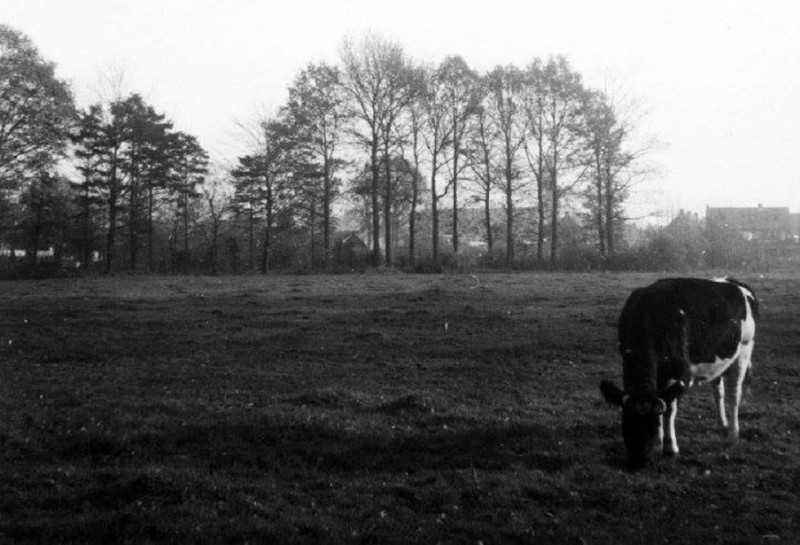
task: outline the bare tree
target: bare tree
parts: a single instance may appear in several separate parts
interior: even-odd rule
[[[203,212],[198,230],[203,236],[208,247],[208,258],[210,273],[217,274],[219,267],[219,240],[222,225],[229,213],[233,190],[233,186],[227,178],[226,172],[218,166],[212,166],[210,175],[206,177],[205,181],[202,187],[203,199]]]
[[[473,199],[484,207],[484,221],[486,232],[487,251],[492,252],[494,245],[494,238],[492,228],[491,208],[492,200],[492,190],[497,184],[497,172],[499,168],[499,160],[497,156],[497,129],[489,112],[490,107],[489,100],[488,87],[485,76],[482,81],[483,97],[481,102],[476,109],[469,144],[473,151],[471,164],[476,192]]]
[[[447,121],[450,125],[450,146],[444,149],[449,155],[448,167],[450,176],[449,186],[452,190],[452,202],[453,226],[452,239],[453,249],[457,254],[459,247],[458,214],[460,205],[459,198],[459,178],[463,170],[468,167],[466,143],[468,132],[469,120],[473,116],[478,105],[480,95],[479,90],[478,76],[460,56],[451,56],[444,59],[437,70],[443,87],[443,97],[444,105],[447,111]]]
[[[542,70],[543,86],[543,133],[547,148],[544,161],[549,185],[551,204],[550,213],[551,227],[550,232],[551,238],[550,255],[551,263],[555,264],[557,260],[559,214],[563,199],[582,181],[584,172],[581,165],[582,137],[580,129],[584,103],[584,91],[580,74],[572,70],[565,57],[550,58]]]
[[[425,69],[420,67],[416,69],[412,80],[417,89],[414,97],[406,111],[404,123],[400,130],[403,135],[399,140],[400,150],[400,156],[406,166],[406,170],[412,173],[411,202],[409,217],[409,237],[408,256],[410,266],[415,263],[416,236],[417,232],[417,208],[420,203],[422,190],[421,185],[422,181],[420,172],[422,160],[423,136],[425,117]]]
[[[376,35],[368,34],[358,43],[348,39],[344,41],[341,51],[341,59],[343,67],[343,86],[349,98],[349,114],[352,121],[350,131],[360,145],[369,151],[372,180],[371,192],[373,264],[377,266],[381,263],[380,250],[379,186],[381,159],[381,151],[386,158],[399,112],[410,99],[407,82],[409,66],[402,46]],[[387,217],[387,256],[391,261],[390,236],[390,218]]]
[[[509,265],[513,264],[515,258],[514,221],[514,199],[521,186],[522,170],[518,164],[526,133],[526,119],[524,114],[522,73],[513,66],[495,68],[487,77],[490,111],[496,130],[500,175],[497,180],[505,198],[506,220],[506,258]]]
[[[341,75],[338,69],[324,64],[316,65],[310,64],[298,75],[289,91],[289,98],[285,113],[294,134],[294,141],[299,153],[308,156],[308,164],[304,167],[306,171],[315,170],[310,179],[322,182],[318,192],[322,217],[323,245],[323,265],[328,266],[331,255],[331,217],[332,207],[339,194],[340,181],[336,173],[345,164],[338,154],[344,115],[344,94],[341,84]],[[312,247],[313,245],[313,221],[312,223]]]
[[[616,235],[624,218],[623,206],[629,196],[633,184],[650,173],[651,169],[642,161],[654,146],[655,142],[638,143],[633,139],[636,126],[636,117],[630,109],[622,113],[615,100],[604,92],[596,91],[586,91],[582,131],[586,147],[584,160],[591,174],[585,195],[585,203],[589,219],[597,230],[598,248],[601,256],[612,255],[616,252]]]
[[[449,121],[447,103],[445,99],[446,88],[443,81],[442,74],[437,70],[427,69],[425,83],[425,91],[423,95],[424,117],[423,130],[422,134],[424,143],[428,151],[430,162],[431,217],[432,221],[432,257],[434,264],[439,262],[439,242],[440,232],[439,201],[448,194],[452,179],[451,177],[442,189],[437,186],[437,177],[447,161],[445,151],[452,141],[452,125]]]
[[[395,200],[393,193],[397,185],[397,181],[393,180],[393,150],[400,146],[405,135],[399,129],[398,124],[402,114],[412,103],[419,90],[418,86],[415,81],[415,72],[406,58],[398,58],[399,63],[391,72],[394,77],[390,78],[386,98],[385,113],[380,129],[381,134],[382,160],[384,167],[385,189],[384,212],[384,226],[385,262],[388,267],[393,265],[393,245],[394,206]]]
[[[526,79],[525,92],[525,109],[527,132],[527,137],[524,143],[525,155],[536,186],[537,230],[537,260],[541,262],[544,258],[545,226],[547,215],[546,196],[548,192],[548,183],[546,167],[546,157],[547,149],[545,129],[545,84],[542,62],[536,58],[528,67],[525,74]]]

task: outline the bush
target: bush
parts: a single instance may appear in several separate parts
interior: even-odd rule
[[[643,251],[643,264],[647,270],[676,271],[688,269],[687,257],[688,253],[687,248],[676,241],[672,237],[662,234],[658,234]]]
[[[603,261],[603,265],[607,270],[616,271],[635,271],[644,269],[643,262],[643,252],[634,250],[624,250],[606,257]]]
[[[27,260],[18,260],[14,264],[9,264],[7,260],[0,268],[0,280],[36,279],[74,277],[86,274],[86,270],[80,270],[73,267],[66,267],[55,262],[51,261],[40,262],[34,267]]]
[[[432,257],[427,256],[417,259],[411,268],[411,272],[425,274],[435,274],[456,271],[458,268],[458,264],[456,258],[453,254],[441,254],[437,263]]]
[[[596,261],[594,258],[595,255],[599,256],[596,251],[582,246],[570,246],[559,252],[558,268],[566,270],[580,271],[593,269],[592,265],[597,265]]]
[[[509,267],[506,255],[506,251],[503,247],[502,249],[494,249],[490,252],[481,253],[475,260],[475,266],[478,268],[493,269],[506,269]]]

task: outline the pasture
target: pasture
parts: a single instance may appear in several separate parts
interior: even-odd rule
[[[347,276],[237,277],[130,277],[4,282],[0,291],[0,542],[122,543],[800,543],[800,274],[742,275],[762,300],[752,375],[745,387],[739,443],[730,445],[718,432],[709,388],[694,387],[683,400],[677,423],[681,455],[634,473],[625,472],[618,410],[604,403],[597,387],[600,379],[621,377],[615,326],[623,302],[633,288],[655,280],[656,274],[497,274],[418,276],[386,273]]]

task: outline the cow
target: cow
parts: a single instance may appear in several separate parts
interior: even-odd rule
[[[599,383],[605,401],[622,407],[622,432],[627,454],[627,464],[630,469],[641,468],[649,462],[651,450],[662,450],[665,455],[677,455],[679,451],[675,430],[675,421],[679,399],[693,383],[711,383],[719,423],[731,439],[738,438],[739,428],[738,416],[744,378],[750,368],[758,313],[758,302],[753,290],[742,282],[729,277],[712,279],[680,278],[663,279],[632,292],[622,310],[618,324],[619,349],[623,364],[623,390],[607,379]],[[732,389],[732,404],[730,421],[726,414],[724,376]]]

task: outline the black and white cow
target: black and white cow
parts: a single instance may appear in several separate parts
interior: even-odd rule
[[[747,285],[730,278],[709,280],[685,278],[662,279],[649,286],[634,290],[624,305],[618,324],[619,348],[623,361],[623,390],[609,381],[601,381],[600,388],[607,401],[622,407],[622,430],[628,458],[628,467],[635,468],[645,466],[653,448],[663,449],[664,455],[678,454],[675,426],[678,400],[692,383],[709,382],[712,387],[720,424],[733,439],[737,438],[739,431],[738,414],[743,381],[750,365],[754,342],[758,305],[754,292]],[[732,408],[730,422],[726,416],[724,376],[732,387]]]

